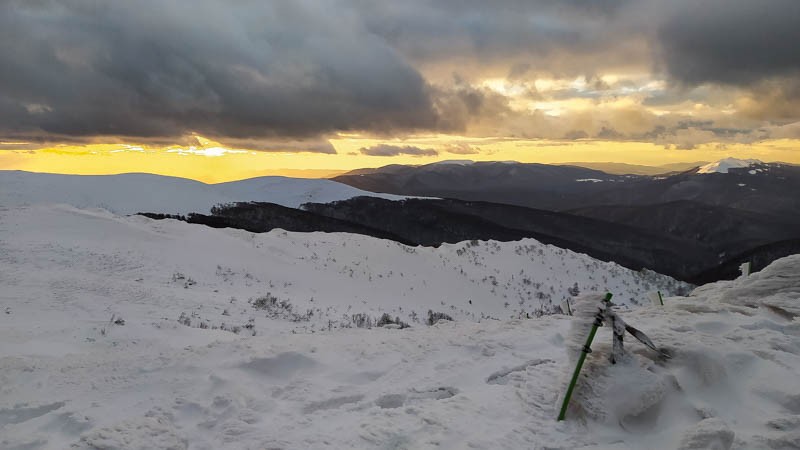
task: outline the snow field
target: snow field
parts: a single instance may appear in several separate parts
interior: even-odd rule
[[[676,293],[687,287],[653,272],[642,274],[530,240],[509,243],[479,242],[416,249],[359,235],[273,231],[258,235],[237,230],[219,230],[173,221],[157,221],[65,206],[37,206],[0,209],[0,447],[12,449],[396,448],[401,449],[464,448],[492,449],[545,448],[792,448],[800,438],[800,399],[796,383],[800,360],[800,325],[796,319],[800,285],[800,257],[788,257],[745,279],[702,287],[691,297],[666,297],[664,307],[637,307],[630,299],[645,303],[648,290]],[[627,336],[628,357],[613,367],[608,364],[610,331],[600,328],[565,422],[556,422],[557,400],[573,367],[568,357],[572,318],[561,315],[519,319],[560,300],[577,283],[581,292],[611,290],[623,318],[672,352],[674,359],[664,360]],[[352,315],[362,313],[374,319],[385,312],[412,325],[408,329],[356,328]],[[428,309],[449,314],[457,321],[428,326],[422,323]],[[257,310],[252,303],[268,294],[277,300]]]
[[[64,203],[80,208],[102,208],[118,214],[133,214],[141,212],[151,212],[173,214],[201,213],[208,214],[213,206],[224,203],[257,201],[276,203],[290,208],[309,202],[325,203],[364,195],[392,199],[402,199],[407,197],[367,192],[339,183],[322,179],[309,179],[269,176],[216,184],[209,184],[182,178],[136,173],[94,176],[35,173],[20,171],[0,171],[0,204],[7,207],[48,203]]]

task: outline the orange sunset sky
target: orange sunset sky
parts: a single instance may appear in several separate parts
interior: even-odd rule
[[[90,174],[146,172],[217,182],[266,175],[325,177],[352,169],[397,164],[424,164],[446,159],[495,160],[545,163],[612,162],[652,166],[735,157],[800,164],[800,60],[794,47],[800,34],[791,19],[799,13],[797,1],[768,0],[769,5],[740,0],[553,2],[548,0],[483,2],[412,0],[400,4],[351,0],[328,2],[224,2],[216,0],[97,4],[73,0],[61,2],[2,2],[0,13],[0,170]]]

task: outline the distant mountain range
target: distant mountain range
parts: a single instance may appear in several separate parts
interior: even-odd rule
[[[307,203],[299,210],[268,203],[241,203],[215,208],[212,215],[193,214],[183,217],[147,214],[150,218],[174,218],[219,228],[227,227],[244,229],[253,232],[264,232],[277,228],[293,231],[351,232],[395,241],[410,245],[435,246],[469,240],[515,241],[525,238],[534,238],[543,243],[580,252],[605,261],[612,261],[635,270],[646,268],[697,284],[736,276],[741,261],[753,261],[755,270],[764,267],[776,258],[800,252],[800,237],[791,224],[766,220],[749,222],[723,221],[709,229],[707,234],[698,236],[684,230],[675,231],[650,224],[636,226],[573,214],[486,202],[473,202],[450,199],[412,199],[393,201],[372,197],[358,197],[330,203]],[[690,221],[684,226],[691,230],[701,229],[697,221]],[[746,220],[751,216],[732,214],[735,219]],[[698,215],[701,223],[706,223],[708,215]]]
[[[636,269],[646,268],[697,284],[736,276],[740,262],[753,261],[756,271],[777,258],[800,251],[800,169],[797,165],[728,159],[658,176],[620,175],[583,167],[495,162],[448,161],[421,166],[394,165],[376,169],[362,169],[328,180],[316,180],[267,177],[210,185],[184,179],[141,174],[102,176],[47,175],[22,172],[0,172],[0,207],[38,203],[65,203],[82,208],[103,208],[118,214],[144,213],[153,218],[171,217],[215,227],[231,227],[262,233],[276,228],[306,232],[316,231],[357,233],[414,245],[435,246],[469,240],[511,241],[530,238]]]
[[[640,165],[610,162],[568,162],[556,164],[563,166],[574,166],[592,169],[602,171],[609,174],[624,175],[660,175],[675,172],[680,172],[708,164],[706,160],[696,162],[676,163],[654,166]]]
[[[590,254],[601,259],[610,258],[630,267],[645,266],[695,283],[735,276],[735,267],[743,259],[757,261],[758,267],[780,256],[797,252],[800,239],[800,166],[729,158],[717,162],[700,164],[687,170],[654,176],[613,174],[585,167],[536,164],[461,161],[420,166],[396,166],[351,172],[333,179],[358,188],[375,192],[447,198],[464,202],[460,207],[486,219],[492,218],[511,228],[536,234],[538,239]],[[509,206],[519,206],[539,211],[525,214]],[[592,223],[580,222],[577,217],[594,219]],[[552,213],[548,220],[541,210]],[[558,222],[552,220],[557,212]]]
[[[368,171],[361,170],[338,176],[332,179],[357,188],[378,193],[448,198],[509,204],[556,211],[566,211],[603,205],[617,205],[628,206],[651,205],[687,200],[703,204],[781,216],[791,222],[799,222],[800,211],[800,166],[777,163],[748,162],[743,166],[730,159],[704,166],[703,173],[700,167],[681,172],[657,176],[631,175],[617,175],[581,167],[538,164],[484,162],[447,164],[439,163],[421,166],[389,166]]]

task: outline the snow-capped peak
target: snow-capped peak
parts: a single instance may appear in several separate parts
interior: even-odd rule
[[[728,173],[729,169],[734,168],[746,168],[756,164],[762,164],[761,160],[753,159],[724,158],[724,159],[710,163],[699,168],[697,173],[701,174],[718,173]]]

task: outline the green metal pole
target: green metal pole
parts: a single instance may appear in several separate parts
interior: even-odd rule
[[[595,320],[593,324],[584,346],[581,350],[581,354],[571,379],[557,420],[560,421],[564,420],[567,408],[572,394],[578,379],[580,371],[585,360],[587,354],[591,352],[591,344],[598,329],[602,324],[602,316],[599,310]],[[612,293],[607,293],[604,302],[609,303],[612,297]]]
[[[660,291],[657,291],[661,307],[662,306],[664,305],[663,300],[663,299],[662,295]]]

